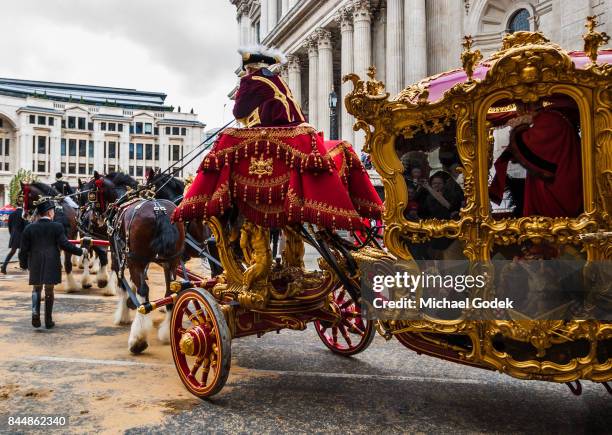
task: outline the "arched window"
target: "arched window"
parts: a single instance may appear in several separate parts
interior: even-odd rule
[[[530,17],[529,11],[526,9],[520,9],[514,13],[511,17],[508,23],[507,29],[508,33],[513,33],[517,31],[529,31],[530,29],[529,19]]]

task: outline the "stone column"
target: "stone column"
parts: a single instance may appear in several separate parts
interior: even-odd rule
[[[50,157],[49,166],[49,173],[53,175],[60,170],[61,158],[61,118],[55,118],[54,126],[52,127],[49,136],[50,136],[49,147],[50,145],[49,153]]]
[[[317,105],[318,87],[318,54],[317,41],[313,38],[309,38],[307,42],[308,46],[309,73],[308,92],[308,122],[317,128],[319,128],[318,124],[318,109]]]
[[[298,56],[294,55],[287,55],[288,65],[288,85],[296,101],[302,106],[301,91],[301,69],[300,62]]]
[[[278,20],[278,7],[277,0],[267,0],[268,2],[268,33],[272,32],[277,24]]]
[[[437,0],[436,2],[426,2],[427,50],[428,76],[459,67],[461,65],[460,56],[462,49],[462,25],[464,9],[462,0]]]
[[[404,21],[403,0],[387,0],[387,10],[386,15],[387,19],[386,34],[386,68],[385,83],[387,91],[393,96],[399,93],[403,88],[404,79],[403,73]],[[412,2],[410,2],[408,9],[412,8]],[[384,76],[378,75],[382,78]]]
[[[340,25],[341,35],[341,75],[342,77],[354,71],[353,26],[353,22],[352,11],[348,8],[340,10],[336,19]],[[354,139],[354,132],[352,127],[354,122],[353,116],[348,113],[344,105],[344,97],[350,92],[352,87],[350,82],[342,83],[342,88],[340,93],[339,104],[341,116],[340,139],[353,143]]]
[[[404,45],[405,49],[404,56],[404,80],[401,87],[402,88],[414,83],[427,76],[427,46],[426,11],[425,0],[409,0],[404,10]]]
[[[252,43],[251,38],[251,20],[248,16],[246,12],[241,15],[240,20],[240,43],[243,47]]]
[[[333,87],[333,60],[331,34],[328,30],[320,28],[315,31],[318,44],[318,96],[317,101],[318,117],[318,128],[323,130],[326,138],[330,138],[330,110],[328,101],[328,97]]]
[[[283,64],[280,68],[280,75],[282,79],[286,82],[288,82],[288,68],[286,64]]]
[[[261,0],[260,13],[260,40],[264,39],[268,32],[268,0]]]
[[[354,29],[354,70],[363,80],[367,80],[367,73],[370,66],[372,66],[371,46],[372,42],[371,31],[371,23],[370,0],[357,0],[353,2],[354,7],[353,11]],[[365,141],[365,137],[362,131],[354,133],[354,147],[357,155],[359,155]]]
[[[378,9],[374,17],[372,36],[372,52],[373,64],[377,70],[377,76],[384,81],[386,76],[386,29],[387,25],[386,16],[386,8],[383,6]]]

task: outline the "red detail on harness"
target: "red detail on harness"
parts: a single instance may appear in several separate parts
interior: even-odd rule
[[[29,212],[29,208],[28,204],[30,192],[30,186],[29,184],[25,184],[24,186],[23,184],[23,205],[24,213],[26,216]]]
[[[105,210],[104,191],[104,178],[100,178],[94,181],[94,182],[96,186],[96,191],[97,201],[101,210]]]

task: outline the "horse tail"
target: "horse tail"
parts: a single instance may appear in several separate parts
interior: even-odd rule
[[[154,236],[150,243],[150,246],[154,253],[161,256],[171,256],[175,254],[176,244],[179,238],[179,232],[176,226],[172,224],[168,215],[162,213],[156,214]]]

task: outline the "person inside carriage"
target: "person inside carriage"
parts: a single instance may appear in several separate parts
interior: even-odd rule
[[[270,229],[282,228],[284,243],[281,266],[303,269],[303,243],[298,233],[303,224],[308,223],[320,229],[364,229],[363,219],[381,219],[382,203],[370,181],[361,161],[349,144],[342,141],[325,141],[322,133],[306,122],[299,104],[295,99],[289,87],[280,76],[269,69],[283,59],[278,53],[260,48],[254,51],[241,51],[244,73],[235,96],[234,114],[244,127],[227,129],[220,135],[209,154],[203,159],[196,177],[186,193],[185,198],[173,215],[174,220],[183,221],[214,217],[228,219],[230,227],[229,240],[236,243],[239,238],[245,262],[251,264],[245,272],[245,289],[254,283],[248,277],[257,265],[263,277],[272,264],[272,255],[269,244]],[[268,238],[268,252],[249,252],[249,248],[263,250],[262,240]]]

